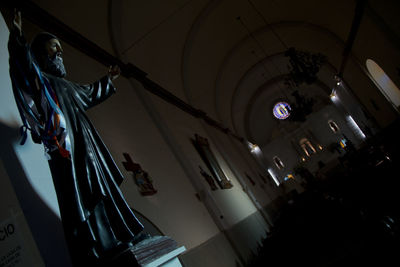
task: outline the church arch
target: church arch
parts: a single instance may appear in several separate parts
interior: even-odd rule
[[[383,95],[384,95],[388,102],[394,107],[397,112],[399,112],[400,106],[400,90],[385,72],[375,61],[371,59],[366,59],[366,66],[375,84]]]
[[[278,169],[283,169],[284,167],[284,165],[280,158],[278,156],[274,156],[273,159],[274,164],[275,164]]]
[[[313,154],[317,152],[313,145],[311,143],[307,138],[302,138],[299,142],[299,144],[306,156],[310,157]]]

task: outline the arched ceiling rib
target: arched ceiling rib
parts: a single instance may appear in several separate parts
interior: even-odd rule
[[[281,75],[287,72],[287,59],[283,57],[283,50],[277,53],[266,57],[270,59],[279,55],[281,58],[279,63],[269,62],[265,58],[261,60],[255,59],[256,63],[247,67],[239,75],[233,75],[223,81],[224,72],[232,73],[232,68],[242,67],[244,65],[237,64],[241,60],[233,58],[242,52],[239,51],[248,43],[252,41],[249,36],[246,36],[236,44],[229,50],[219,68],[215,83],[214,94],[214,105],[218,118],[224,123],[235,130],[237,134],[241,134],[244,135],[244,133],[237,131],[237,127],[232,119],[232,114],[242,111],[244,109],[237,109],[236,98],[243,99],[243,97],[238,97],[240,85],[246,77],[247,75],[251,75],[251,71],[258,66],[260,72],[265,74],[266,77],[257,80],[253,77],[252,81],[258,82],[258,85],[253,86],[253,88],[257,88],[260,84],[264,83],[266,78],[270,79],[277,75]],[[337,64],[340,58],[341,49],[344,45],[344,41],[330,31],[319,26],[301,22],[283,22],[275,25],[278,28],[295,28],[291,31],[297,31],[299,27],[310,29],[315,33],[315,30],[320,36],[324,36],[326,41],[331,46],[333,45],[341,48],[336,50],[336,55],[331,56],[336,60],[335,64]],[[265,27],[259,30],[258,30],[255,36],[260,36],[271,30]],[[332,79],[336,72],[335,68],[331,63],[331,74],[323,78]],[[224,101],[230,103],[229,111],[223,109],[224,105],[222,104]],[[246,92],[248,96],[252,92]],[[242,90],[248,91],[248,88]],[[231,101],[226,101],[227,99],[231,99]],[[250,105],[248,103],[244,105]],[[227,114],[229,112],[229,117]]]
[[[218,64],[216,73],[214,77],[202,77],[203,80],[207,79],[216,79],[213,83],[214,91],[210,90],[205,83],[198,87],[189,85],[190,81],[197,82],[197,79],[193,77],[188,77],[191,71],[196,73],[200,73],[200,69],[191,70],[191,65],[200,65],[193,62],[197,62],[193,55],[201,53],[203,56],[207,56],[207,51],[204,51],[203,47],[197,51],[193,51],[197,48],[194,48],[195,44],[190,43],[190,45],[186,42],[182,66],[182,78],[184,81],[184,86],[186,91],[202,91],[204,95],[208,96],[209,100],[213,101],[212,105],[206,104],[208,112],[214,115],[224,123],[226,123],[217,108],[221,106],[219,102],[226,101],[227,97],[219,97],[219,85],[221,77],[221,74],[233,50],[242,43],[248,41],[245,30],[241,29],[239,23],[237,23],[236,35],[240,38],[236,38],[236,43],[232,43],[233,48],[224,55],[224,59],[213,60],[210,65]],[[202,20],[196,19],[195,24],[196,33],[191,32],[191,41],[196,40],[197,43],[202,38],[207,38],[207,34],[200,37],[202,31],[207,31],[211,30],[206,26],[208,20],[216,19],[212,17],[220,17],[224,19],[228,19],[235,20],[237,15],[242,15],[240,10],[236,10],[235,16],[222,14],[217,10],[217,6],[220,10],[222,6],[226,6],[227,1],[210,1],[203,10],[201,15],[197,16]],[[341,46],[343,45],[343,40],[335,33],[328,28],[333,24],[331,23],[326,23],[321,26],[312,22],[313,20],[308,21],[302,20],[293,21],[289,20],[281,20],[280,22],[274,23],[271,26],[279,29],[291,27],[306,27],[321,32],[321,34],[331,35],[332,42],[334,42]],[[271,25],[267,26],[263,25],[264,22],[258,17],[259,21],[257,24],[252,23],[251,28],[257,25],[258,30],[254,31],[254,34],[266,34],[261,32],[265,32],[270,31]],[[256,3],[261,10],[268,3],[260,6],[260,3]],[[342,36],[347,35],[342,31],[337,32]],[[225,38],[225,33],[221,33],[221,38]],[[209,38],[208,41],[213,42],[216,41]],[[346,11],[345,13],[351,14],[351,11]],[[247,22],[250,20],[244,16]],[[277,38],[269,38],[270,41]],[[186,49],[190,46],[190,52]],[[203,108],[202,103],[199,108]],[[254,17],[254,9],[252,14]],[[316,22],[322,18],[318,18]],[[211,96],[212,93],[215,96]]]
[[[232,123],[232,129],[234,129],[236,133],[253,140],[254,139],[247,129],[250,128],[246,126],[249,120],[249,115],[248,111],[252,108],[257,97],[264,91],[270,89],[272,90],[277,83],[281,82],[274,94],[276,95],[273,99],[283,98],[288,100],[288,96],[290,97],[292,90],[287,88],[287,86],[283,84],[284,79],[288,73],[280,74],[279,72],[272,76],[267,81],[267,77],[263,77],[261,82],[254,84],[251,88],[246,82],[246,80],[254,80],[255,75],[261,76],[259,72],[264,70],[258,66],[262,63],[258,62],[250,68],[242,76],[237,83],[236,87],[233,90],[230,109],[231,108],[229,116]],[[333,86],[334,82],[332,78],[334,73],[337,73],[337,69],[328,62],[327,62],[321,70],[319,74],[320,78],[316,83],[322,90],[319,96],[328,97]],[[283,54],[277,54],[263,60],[267,63],[274,58],[279,58],[286,60],[283,56]],[[239,99],[242,101],[238,103]]]
[[[170,85],[166,84],[167,89],[179,96],[183,95],[194,107],[202,109],[226,126],[234,130],[239,135],[246,135],[252,139],[250,123],[250,116],[254,116],[251,107],[255,102],[252,98],[261,87],[265,90],[273,90],[274,86],[266,82],[274,79],[279,80],[287,71],[287,60],[282,54],[286,49],[270,29],[277,33],[289,46],[293,46],[298,49],[326,54],[334,66],[338,65],[341,59],[340,55],[343,49],[347,32],[346,28],[335,27],[337,22],[333,14],[338,14],[341,6],[351,7],[342,14],[341,23],[350,25],[352,14],[353,3],[339,3],[334,9],[335,13],[324,5],[319,15],[314,14],[312,10],[308,10],[294,14],[292,9],[287,9],[282,13],[282,7],[289,7],[289,1],[277,4],[266,1],[251,0],[271,24],[265,26],[265,21],[253,10],[247,1],[205,0],[177,1],[168,6],[153,23],[165,19],[171,10],[177,10],[179,6],[185,5],[186,9],[197,10],[189,23],[183,26],[178,23],[163,25],[163,31],[174,25],[178,32],[185,35],[175,42],[182,42],[178,46],[182,47],[181,55],[175,63],[171,64],[172,69],[163,71],[174,78],[166,80]],[[239,15],[257,40],[253,40],[236,19]],[[322,5],[311,0],[305,3],[295,3],[299,10],[315,5]],[[320,79],[329,85],[335,71],[333,67],[331,73]],[[179,77],[171,71],[179,64]],[[144,38],[142,47],[146,45],[153,38]],[[184,16],[178,14],[179,19],[171,18],[180,22]],[[157,72],[150,72],[152,78],[157,76]],[[148,60],[156,59],[153,54]],[[322,14],[328,12],[327,19]],[[136,36],[140,36],[140,31],[136,31]],[[157,30],[150,34],[158,35]],[[167,56],[159,59],[169,60]],[[140,15],[139,21],[146,16]],[[155,50],[159,49],[153,45]],[[140,54],[140,49],[136,54]],[[164,68],[160,65],[159,69]]]
[[[243,115],[243,112],[250,103],[251,95],[255,94],[250,90],[257,90],[261,86],[268,86],[269,82],[277,79],[281,79],[283,74],[277,73],[275,75],[268,77],[263,76],[264,72],[264,66],[259,65],[265,65],[276,57],[282,57],[281,53],[265,58],[262,62],[258,62],[249,68],[238,80],[235,87],[232,90],[231,98],[230,103],[230,114],[229,114],[233,129],[238,133],[239,126],[237,121],[234,119],[237,114]],[[257,75],[260,81],[254,84],[251,88],[247,85],[249,79],[252,81],[256,79]],[[238,99],[242,100],[242,105],[238,104]],[[247,89],[240,90],[245,87]]]
[[[215,7],[217,5],[222,1],[220,0],[210,0],[205,6],[194,20],[186,37],[184,45],[182,52],[181,65],[181,76],[183,89],[186,97],[189,103],[193,104],[192,94],[190,92],[187,78],[188,74],[187,73],[189,69],[188,64],[191,53],[192,45],[195,40],[198,31],[199,31],[202,24],[206,19],[210,13]]]

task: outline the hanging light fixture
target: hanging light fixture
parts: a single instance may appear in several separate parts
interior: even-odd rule
[[[308,84],[312,84],[317,81],[317,75],[321,67],[327,60],[326,56],[325,56],[320,53],[313,54],[309,52],[301,51],[294,49],[296,48],[291,47],[285,52],[285,56],[289,58],[289,68],[290,70],[286,81],[288,85],[298,87],[304,83]]]
[[[262,152],[261,151],[258,145],[256,144],[250,143],[252,142],[247,141],[248,149],[249,147],[250,152],[254,154],[258,154]]]

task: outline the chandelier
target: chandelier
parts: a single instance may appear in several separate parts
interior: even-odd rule
[[[308,52],[296,50],[295,48],[291,47],[286,51],[284,55],[289,58],[289,73],[285,82],[288,86],[293,87],[293,86],[298,87],[304,83],[309,84],[313,84],[317,79],[317,74],[320,68],[327,60],[326,56],[322,55],[321,53],[313,54]]]
[[[295,48],[291,47],[286,51],[284,55],[289,58],[289,72],[285,80],[286,85],[291,88],[297,88],[303,84],[311,85],[317,81],[317,75],[322,65],[327,62],[327,57],[319,53],[315,54],[303,51],[296,50]],[[307,98],[301,94],[297,89],[290,94],[295,98],[295,102],[291,104],[291,113],[290,120],[303,122],[306,120],[306,116],[312,113],[315,100],[312,98]]]

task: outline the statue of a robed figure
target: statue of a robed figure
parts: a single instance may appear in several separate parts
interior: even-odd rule
[[[45,32],[37,35],[29,45],[22,34],[21,14],[16,12],[9,38],[10,70],[14,94],[24,125],[24,132],[30,131],[33,141],[37,143],[42,143],[49,158],[49,164],[58,200],[65,236],[74,266],[108,266],[114,259],[128,251],[135,242],[143,229],[142,224],[138,221],[125,200],[119,188],[123,178],[111,155],[87,116],[85,111],[110,97],[116,91],[111,81],[120,75],[119,67],[112,67],[106,76],[91,84],[81,85],[65,79],[66,73],[63,63],[61,45],[56,36]],[[136,262],[132,262],[121,266],[135,266]]]

